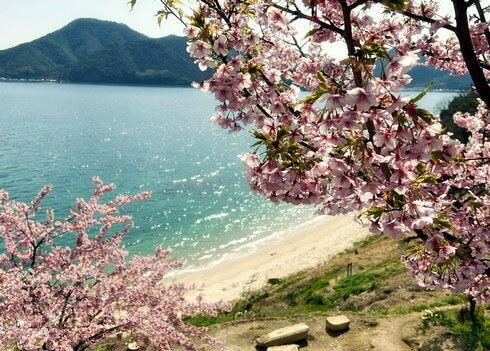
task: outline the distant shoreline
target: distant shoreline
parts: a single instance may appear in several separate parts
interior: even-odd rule
[[[119,86],[126,86],[157,87],[173,87],[188,88],[192,88],[191,83],[187,84],[172,84],[134,83],[128,83],[106,82],[79,82],[65,81],[61,81],[54,79],[15,79],[0,77],[0,83],[25,83],[48,84],[65,84],[69,85],[73,84],[86,85],[96,85]]]
[[[162,87],[170,87],[191,88],[191,84],[179,84],[137,83],[129,83],[107,82],[83,82],[61,81],[54,79],[42,79],[12,78],[8,78],[0,77],[0,83],[32,83],[65,84],[95,85],[119,86]],[[434,88],[429,91],[434,92],[461,92],[463,93],[468,91],[471,89],[450,89]],[[403,91],[419,91],[424,89],[427,87],[422,86],[420,87],[412,87],[403,89]]]
[[[469,91],[471,89],[450,89],[436,88],[432,88],[434,89],[430,89],[429,92],[459,92],[464,93]],[[427,87],[420,86],[422,87],[412,87],[403,89],[402,91],[420,91],[426,88]]]

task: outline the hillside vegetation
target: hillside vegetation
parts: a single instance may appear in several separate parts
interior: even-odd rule
[[[79,19],[56,31],[36,40],[0,52],[0,77],[12,79],[52,79],[77,82],[166,84],[188,84],[195,80],[202,80],[207,75],[198,69],[186,52],[186,38],[173,36],[156,39],[149,38],[122,24],[94,19]]]
[[[170,36],[160,39],[148,39],[127,43],[110,45],[104,49],[96,52],[82,60],[65,75],[65,79],[75,82],[89,82],[134,83],[178,85],[188,84],[193,81],[201,80],[206,77],[206,73],[200,71],[188,56],[186,50],[186,42],[185,38],[174,36]]]
[[[112,83],[130,83],[176,85],[189,84],[193,81],[200,81],[208,77],[208,73],[200,71],[186,52],[186,38],[173,36],[156,39],[149,38],[122,24],[94,19],[78,19],[56,31],[36,40],[0,52],[0,76],[9,79],[51,79],[75,82]],[[432,83],[434,89],[468,89],[470,82],[469,76],[455,77],[444,71],[439,71],[431,67],[417,66],[409,73],[414,77],[408,88],[420,88]]]
[[[103,49],[109,44],[125,43],[144,39],[145,36],[132,30],[127,26],[113,22],[101,21],[93,19],[79,19],[72,22],[61,29],[36,40],[6,50],[0,51],[0,76],[11,78],[61,78],[67,69],[76,64],[82,59],[95,52]]]
[[[410,88],[414,88],[425,87],[431,84],[433,89],[467,90],[471,87],[472,83],[471,77],[467,74],[462,76],[453,76],[447,71],[442,71],[426,66],[415,66],[409,73],[413,80],[408,86]]]
[[[458,126],[453,120],[453,116],[456,112],[460,112],[473,114],[477,111],[478,101],[478,95],[474,92],[469,92],[469,93],[458,96],[451,100],[447,106],[440,112],[441,123],[446,133],[453,133],[454,137],[460,141],[466,143],[469,137],[470,133],[465,129]]]
[[[235,302],[231,312],[212,317],[195,316],[186,321],[195,325],[209,327],[210,335],[222,341],[227,351],[255,350],[255,339],[275,329],[298,323],[306,323],[310,328],[309,337],[300,349],[306,351],[340,350],[345,351],[373,350],[378,351],[413,351],[417,350],[432,351],[482,351],[490,349],[490,320],[487,316],[489,306],[479,307],[477,320],[473,323],[468,316],[466,297],[446,293],[442,291],[427,291],[413,284],[400,260],[400,255],[405,252],[409,244],[396,242],[379,235],[375,235],[355,244],[353,248],[338,255],[323,265],[282,278],[270,278],[267,286],[259,291],[244,292],[242,298]],[[348,316],[351,321],[350,329],[343,333],[333,333],[325,331],[325,317],[340,314]],[[90,351],[125,351],[132,340],[129,334],[107,343],[97,345]],[[138,345],[141,350],[156,350],[150,346]],[[203,346],[205,350],[216,350],[216,348]]]
[[[314,332],[305,351],[319,351],[329,347],[336,347],[342,351],[367,349],[382,350],[484,350],[490,348],[490,321],[485,316],[485,311],[480,310],[479,325],[474,329],[461,308],[467,305],[466,296],[456,296],[440,291],[427,291],[414,284],[400,260],[401,254],[405,252],[408,244],[395,242],[381,236],[371,236],[323,265],[283,278],[269,279],[269,285],[260,291],[244,293],[243,298],[236,302],[232,312],[220,314],[217,318],[196,317],[191,320],[195,325],[210,326],[212,334],[224,341],[228,351],[253,349],[255,338],[276,328],[298,322],[306,322]],[[325,316],[347,314],[351,320],[351,330],[341,335],[330,335],[325,332]],[[447,344],[446,348],[436,348],[443,344]],[[434,311],[437,317],[430,317]]]

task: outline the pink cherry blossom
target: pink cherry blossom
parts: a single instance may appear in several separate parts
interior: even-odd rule
[[[395,75],[402,76],[406,74],[410,69],[414,67],[419,60],[419,56],[415,53],[411,52],[405,55],[394,57],[387,66],[387,70],[389,75]]]
[[[242,156],[247,177],[253,190],[276,202],[313,205],[326,214],[362,212],[365,223],[375,232],[424,244],[403,258],[415,280],[424,287],[432,289],[440,288],[465,293],[478,301],[490,300],[488,261],[481,259],[489,253],[489,222],[490,146],[488,142],[490,93],[487,81],[490,75],[486,65],[490,48],[486,33],[488,24],[475,14],[474,3],[468,3],[470,9],[460,7],[456,1],[443,12],[438,1],[426,2],[411,0],[396,11],[379,3],[374,6],[363,1],[328,0],[301,4],[292,2],[280,3],[264,0],[247,3],[231,0],[216,5],[196,0],[200,8],[188,15],[198,23],[199,34],[190,34],[189,41],[198,64],[213,69],[213,75],[198,87],[213,94],[219,103],[214,122],[230,131],[252,128],[258,150]],[[437,115],[418,107],[419,100],[399,93],[411,82],[410,71],[418,63],[460,75],[467,73],[469,67],[481,101],[476,115],[457,113],[454,117],[456,123],[472,133],[467,143],[462,144],[443,131]],[[227,58],[225,48],[238,53]],[[330,48],[333,41],[346,50]],[[461,43],[472,50],[462,52]],[[465,17],[468,25],[460,22]]]
[[[199,40],[198,40],[191,43],[190,44],[187,49],[191,56],[195,58],[200,59],[208,57],[211,53],[211,46],[207,43],[203,41]]]
[[[174,350],[179,347],[189,350],[196,350],[195,341],[211,344],[220,349],[219,343],[208,336],[205,329],[193,327],[184,321],[186,317],[198,314],[215,315],[218,309],[228,310],[229,306],[223,303],[207,304],[200,298],[195,301],[188,300],[187,295],[191,287],[172,283],[164,279],[168,272],[181,266],[182,262],[168,259],[171,251],[159,248],[150,256],[130,256],[121,246],[123,237],[132,229],[131,216],[119,215],[119,207],[132,202],[148,199],[151,194],[143,193],[132,196],[120,195],[104,204],[101,199],[116,187],[112,184],[105,185],[99,178],[94,178],[95,191],[88,200],[78,198],[68,217],[62,220],[56,220],[53,212],[48,210],[45,218],[34,218],[40,215],[42,200],[51,192],[51,186],[45,186],[30,204],[10,200],[6,192],[1,191],[0,208],[0,245],[6,249],[0,255],[0,349],[39,350],[59,351],[72,350],[85,350],[91,346],[124,335],[130,335],[131,340],[141,345],[151,345],[160,350]]]
[[[353,106],[357,106],[360,110],[365,111],[369,109],[372,106],[376,104],[376,99],[375,95],[367,93],[363,88],[356,87],[350,90],[348,90],[345,99],[346,104]]]
[[[346,102],[346,97],[342,95],[338,94],[326,94],[324,97],[324,98],[328,105],[332,108],[340,108],[345,106]]]
[[[198,35],[200,31],[199,28],[192,26],[187,26],[186,28],[185,26],[184,32],[188,38],[196,38]]]
[[[219,55],[226,56],[228,53],[227,44],[227,40],[225,36],[221,35],[214,41],[213,48],[214,46],[214,52]]]

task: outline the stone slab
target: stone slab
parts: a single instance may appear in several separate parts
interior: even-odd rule
[[[295,344],[291,344],[287,345],[277,346],[268,347],[267,350],[268,351],[299,351],[299,346]]]
[[[293,325],[289,326],[275,330],[258,338],[257,339],[257,346],[269,347],[270,346],[278,346],[292,343],[301,340],[305,340],[308,336],[309,327],[304,323],[300,323]]]
[[[350,322],[349,318],[344,315],[338,315],[340,316],[327,317],[326,322],[326,326],[327,330],[332,331],[343,331],[349,328]]]

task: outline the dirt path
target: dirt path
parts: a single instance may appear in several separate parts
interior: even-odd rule
[[[233,323],[212,327],[210,331],[213,336],[224,342],[227,351],[236,351],[255,350],[255,338],[277,328],[296,323],[304,322],[310,326],[310,341],[300,349],[306,351],[361,351],[365,350],[386,351],[408,351],[413,350],[401,339],[406,335],[413,333],[420,320],[420,312],[406,315],[387,317],[377,319],[365,318],[350,314],[351,322],[351,327],[348,332],[338,335],[328,334],[325,329],[325,316],[294,317],[286,319],[268,320],[238,323]]]
[[[381,319],[379,324],[370,343],[373,350],[385,350],[408,351],[412,349],[401,339],[407,332],[411,325],[415,325],[420,319],[419,314],[412,314],[410,315],[398,316],[395,320],[394,318],[386,319]]]

